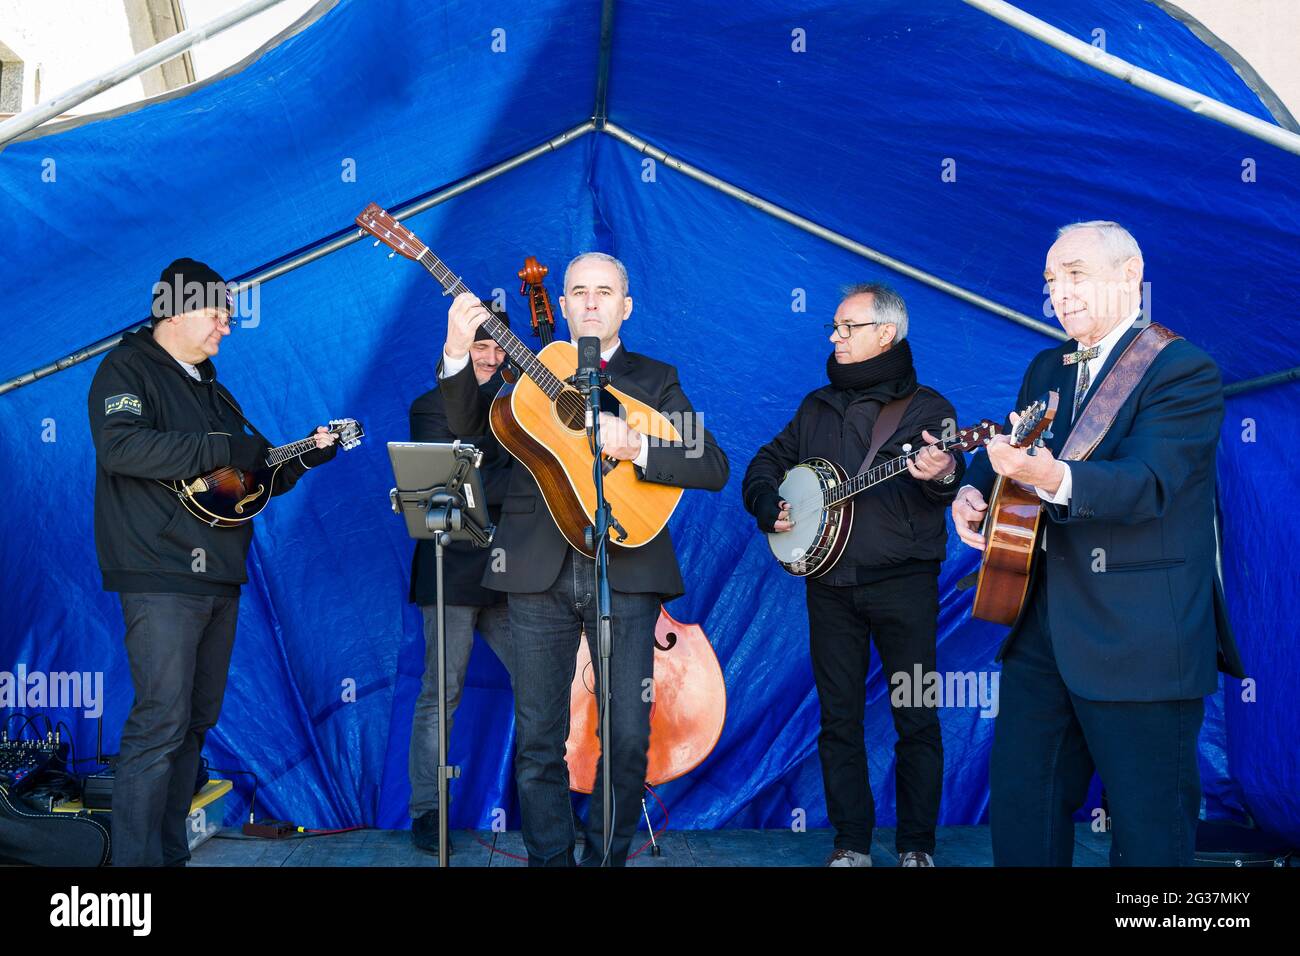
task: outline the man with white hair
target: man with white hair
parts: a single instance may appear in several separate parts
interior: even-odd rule
[[[1029,364],[1016,405],[1021,408],[1050,390],[1059,391],[1059,409],[1045,448],[1013,448],[1004,434],[976,455],[951,510],[956,529],[965,544],[983,550],[986,503],[997,474],[1034,488],[1046,519],[1023,610],[996,656],[1003,664],[990,773],[990,817],[995,865],[1071,865],[1074,841],[1072,814],[1083,804],[1095,768],[1107,791],[1112,827],[1111,865],[1168,866],[1192,864],[1201,792],[1196,752],[1205,696],[1217,690],[1217,669],[1243,677],[1216,568],[1215,454],[1225,407],[1219,369],[1204,351],[1178,337],[1162,349],[1119,404],[1111,425],[1086,460],[1058,460],[1071,432],[1121,357],[1149,322],[1141,318],[1143,256],[1134,238],[1117,222],[1093,221],[1063,226],[1047,254],[1045,274],[1057,319],[1074,341],[1044,350]]]

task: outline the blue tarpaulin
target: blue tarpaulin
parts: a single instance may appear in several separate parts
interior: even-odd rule
[[[953,0],[720,4],[617,0],[607,101],[610,121],[691,164],[862,243],[1051,324],[1041,272],[1056,226],[1081,219],[1117,219],[1144,246],[1151,315],[1209,351],[1230,383],[1300,364],[1294,260],[1300,241],[1300,159],[1095,71]],[[344,0],[238,72],[178,97],[11,144],[0,154],[0,380],[20,374],[146,318],[152,281],[173,257],[195,256],[230,277],[246,275],[344,230],[369,201],[395,208],[535,146],[591,117],[599,72],[600,8],[561,0],[423,3]],[[1028,361],[1050,339],[808,235],[597,132],[547,153],[406,222],[483,296],[504,288],[509,309],[526,314],[515,274],[528,254],[551,266],[555,294],[563,264],[580,250],[607,250],[627,262],[636,309],[622,332],[627,347],[676,363],[686,391],[731,459],[732,483],[718,495],[688,490],[670,525],[689,592],[668,610],[705,627],[727,675],[728,726],[708,762],[660,791],[675,828],[826,826],[802,583],[777,568],[739,499],[744,465],[824,380],[825,330],[843,283],[888,280],[906,298],[919,377],[952,400],[963,424],[1006,415]],[[433,385],[448,303],[423,269],[358,242],[262,286],[259,318],[226,338],[215,364],[253,422],[282,442],[331,417],[362,419],[369,439],[270,507],[258,522],[222,718],[206,744],[212,765],[257,773],[259,811],[313,827],[407,825],[409,727],[424,657],[418,610],[405,602],[412,543],[387,505],[391,476],[383,442],[406,439],[408,403]],[[1293,382],[1229,398],[1219,451],[1223,570],[1229,606],[1252,683],[1231,679],[1209,704],[1201,751],[1207,816],[1247,819],[1300,845],[1300,704],[1296,703],[1299,479],[1285,452],[1300,414],[1300,390]],[[0,484],[9,494],[0,516],[0,670],[103,672],[104,748],[112,753],[132,699],[118,598],[102,591],[91,534],[94,462],[84,401],[98,358],[0,396]],[[1119,56],[1268,121],[1268,111],[1222,57],[1160,8],[1143,0],[1022,1],[1022,8]],[[509,679],[488,650],[476,647],[450,753],[463,772],[450,813],[453,827],[488,827],[500,807],[515,824]],[[985,822],[991,721],[974,704],[942,710],[945,774],[941,824]],[[953,588],[976,558],[952,537],[941,580],[939,671],[990,673],[1003,629],[970,619],[970,594]],[[893,825],[894,736],[878,661],[869,680],[865,735],[880,822]],[[95,722],[71,707],[53,712],[72,726],[78,757],[94,754]]]

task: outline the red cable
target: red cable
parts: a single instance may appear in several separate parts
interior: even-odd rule
[[[651,830],[650,839],[643,843],[636,853],[629,853],[628,860],[634,860],[641,852],[644,849],[654,842],[655,836],[659,836],[663,831],[668,829],[668,809],[659,798],[659,794],[654,792],[654,788],[647,782],[646,789],[654,799],[655,803],[659,805],[659,809],[663,811],[663,826],[656,830]]]
[[[514,854],[508,852],[497,848],[486,842],[476,835],[476,839],[479,844],[489,849],[491,853],[498,854],[517,860],[527,862],[527,857]]]
[[[655,838],[667,830],[669,823],[669,816],[665,806],[652,786],[647,784],[645,788],[650,794],[665,816],[663,826],[653,832],[652,839],[648,840],[636,851],[630,854],[628,860],[633,859],[653,843]],[[481,845],[489,849],[491,853],[499,854],[517,860],[527,862],[527,857],[521,856],[496,848],[476,835],[476,841]]]

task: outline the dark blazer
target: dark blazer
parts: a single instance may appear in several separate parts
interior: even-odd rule
[[[490,562],[481,583],[494,590],[515,593],[540,593],[554,584],[569,546],[548,510],[537,483],[526,467],[514,467],[491,551],[503,560]],[[627,593],[658,593],[664,601],[685,592],[668,529],[640,548],[609,547],[609,569],[611,588]],[[637,471],[640,479],[687,488],[720,490],[729,479],[728,459],[707,429],[703,429],[702,445],[689,450],[684,443],[650,445],[645,472]],[[673,366],[619,347],[606,366],[613,386],[667,414],[696,415],[681,386]],[[450,429],[457,436],[479,434],[488,429],[490,397],[478,388],[470,367],[440,381]]]
[[[487,607],[498,603],[504,596],[482,586],[481,580],[489,558],[490,549],[480,548],[467,541],[456,541],[444,550],[444,603],[454,605]],[[479,474],[483,481],[491,522],[498,523],[509,480],[513,460],[489,430],[486,434],[461,438],[484,452]],[[456,439],[448,426],[442,394],[436,386],[413,401],[410,411],[410,432],[412,442],[451,442]],[[437,600],[436,579],[436,545],[432,539],[417,540],[412,562],[410,600],[418,605],[435,605]],[[488,396],[495,395],[504,381],[499,374],[478,388]],[[471,362],[470,377],[474,379]]]
[[[1035,574],[1045,574],[1052,642],[1061,676],[1071,691],[1085,699],[1111,701],[1157,701],[1191,699],[1215,693],[1218,669],[1244,677],[1216,569],[1215,508],[1216,449],[1225,408],[1220,373],[1208,355],[1186,340],[1176,340],[1158,355],[1089,459],[1071,463],[1072,493],[1068,506],[1045,504],[1047,552],[1036,561]],[[1058,389],[1060,410],[1047,446],[1058,456],[1070,432],[1077,371],[1061,361],[1075,347],[1069,342],[1040,352],[1028,367],[1017,401],[1018,409],[1051,389]],[[989,497],[995,477],[984,450],[974,456],[965,481]],[[1103,379],[1140,330],[1133,327],[1114,346],[1081,411],[1086,411]],[[1025,618],[1022,614],[997,653],[999,661]]]

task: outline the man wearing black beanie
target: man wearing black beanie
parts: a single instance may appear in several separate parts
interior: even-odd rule
[[[232,325],[229,293],[219,273],[192,259],[178,259],[165,268],[153,290],[152,327],[129,332],[98,367],[88,398],[88,414],[96,451],[95,542],[105,590],[119,592],[126,627],[125,642],[136,697],[121,736],[113,793],[113,861],[115,865],[184,865],[189,856],[186,820],[195,791],[203,739],[220,712],[236,627],[240,587],[247,580],[245,562],[252,535],[251,522],[234,528],[213,527],[191,515],[162,481],[187,479],[226,465],[249,471],[264,466],[268,444],[255,429],[248,435],[238,403],[217,380],[212,360]],[[280,467],[272,494],[287,492],[307,470],[334,457],[334,436],[322,427],[314,431],[317,447]]]

